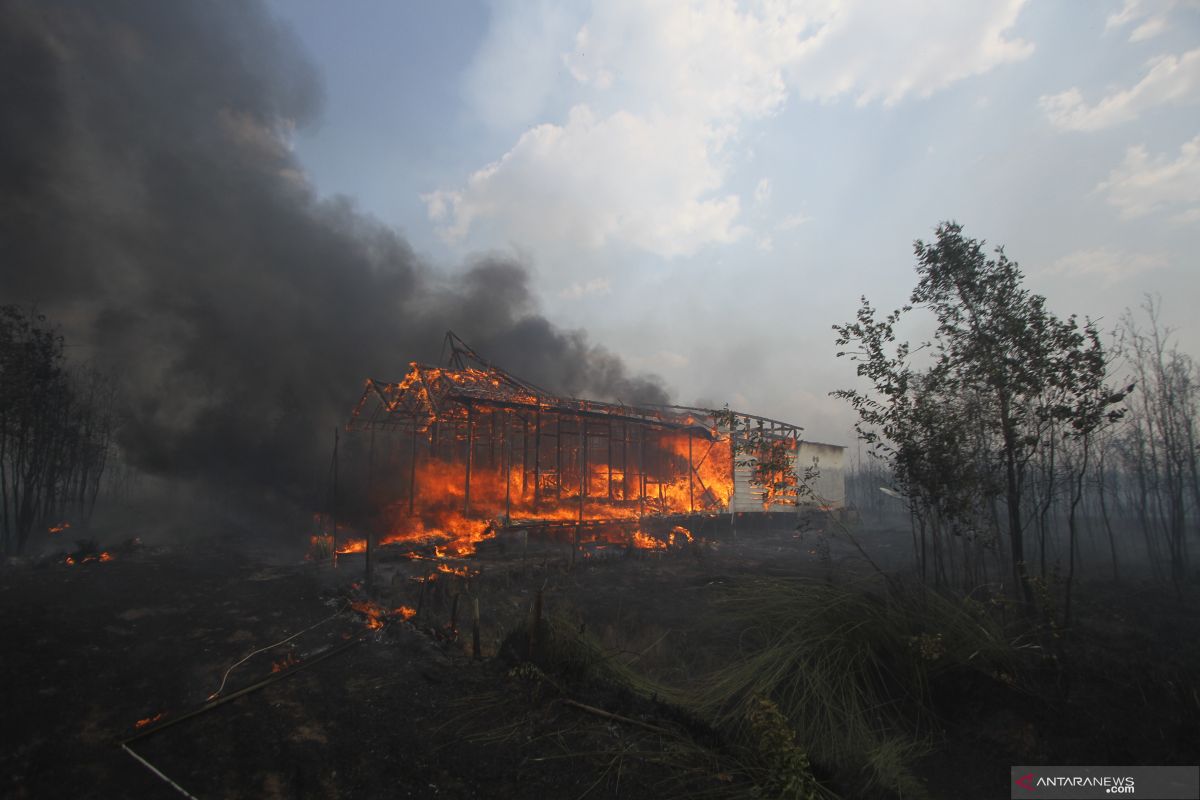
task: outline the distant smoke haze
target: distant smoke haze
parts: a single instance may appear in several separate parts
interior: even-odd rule
[[[0,94],[4,106],[0,119],[0,302],[33,304],[62,326],[73,356],[117,371],[129,407],[119,443],[128,462],[147,473],[284,500],[300,509],[316,505],[332,428],[345,420],[366,377],[398,379],[410,359],[437,361],[445,330],[453,329],[491,360],[552,391],[632,402],[665,402],[668,397],[656,379],[631,376],[620,360],[575,331],[560,331],[539,315],[523,266],[500,257],[481,257],[453,280],[422,263],[398,233],[356,210],[350,200],[317,198],[286,143],[293,130],[316,119],[323,99],[319,77],[288,29],[275,22],[259,2],[30,2],[0,5]]]

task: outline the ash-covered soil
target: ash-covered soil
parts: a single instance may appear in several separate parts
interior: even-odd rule
[[[763,529],[657,553],[595,548],[574,562],[563,545],[493,545],[470,562],[468,575],[435,573],[432,563],[380,556],[371,596],[383,612],[406,605],[417,615],[386,614],[379,630],[349,602],[366,600],[362,555],[344,558],[339,568],[256,554],[217,540],[165,548],[132,547],[107,561],[68,566],[51,559],[0,568],[0,685],[5,696],[0,795],[16,798],[167,798],[181,795],[120,747],[135,736],[129,747],[195,798],[523,797],[528,798],[754,796],[755,788],[727,757],[727,743],[702,721],[653,697],[596,682],[590,675],[548,675],[522,664],[534,653],[521,630],[541,590],[544,619],[584,631],[612,658],[663,683],[685,684],[734,657],[708,621],[710,595],[730,580],[761,575],[827,577],[872,571],[849,542]],[[1079,602],[1086,636],[1071,646],[1087,670],[1044,667],[1043,694],[1018,694],[967,680],[934,688],[943,729],[934,733],[934,754],[918,767],[933,797],[1006,797],[1009,764],[1023,763],[1117,763],[1176,763],[1199,744],[1195,665],[1197,604],[1130,590],[1118,614],[1116,594]],[[876,532],[860,539],[880,566],[903,563],[910,543],[902,532]],[[251,657],[231,672],[219,697],[278,678],[232,701],[208,705],[231,664],[296,634],[294,640]],[[472,599],[479,598],[481,660],[472,658]]]

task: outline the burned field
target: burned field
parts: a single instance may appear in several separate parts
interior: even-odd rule
[[[343,557],[338,567],[292,559],[270,561],[212,540],[190,548],[115,548],[110,560],[11,567],[0,573],[6,703],[5,795],[17,797],[169,797],[177,793],[121,748],[123,743],[194,797],[532,797],[1001,796],[1011,762],[1098,757],[1110,763],[1183,760],[1197,747],[1196,643],[1196,597],[1182,603],[1133,590],[1084,592],[1079,628],[1070,641],[1022,637],[990,610],[916,594],[875,575],[854,542],[883,566],[908,557],[902,531],[798,532],[759,518],[737,532],[712,526],[693,541],[655,550],[606,548],[572,560],[568,544],[505,533],[468,559],[438,559],[432,550],[380,548],[371,590],[362,584],[365,553]],[[781,710],[806,734],[780,735]]]
[[[736,412],[662,406],[631,407],[556,397],[493,367],[454,337],[447,367],[414,365],[400,383],[369,381],[348,427],[336,437],[326,512],[314,517],[317,533],[288,536],[286,546],[230,531],[160,537],[152,547],[132,539],[8,561],[0,575],[7,709],[4,793],[15,797],[648,797],[1002,797],[1009,765],[1020,763],[1182,763],[1200,748],[1200,616],[1194,591],[1165,594],[1150,584],[1081,583],[1072,624],[1063,628],[1051,591],[1030,608],[1004,592],[1004,566],[994,549],[968,564],[982,580],[968,592],[921,580],[916,533],[901,520],[846,510],[839,448],[802,441],[799,427]]]

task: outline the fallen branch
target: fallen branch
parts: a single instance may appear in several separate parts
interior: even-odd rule
[[[127,744],[123,743],[121,748],[139,762],[154,774],[165,782],[183,796],[192,800],[199,800],[196,797],[188,792],[141,756],[134,752]]]
[[[339,611],[307,628],[300,631],[278,642],[256,650],[250,653],[237,662],[230,666],[224,674],[220,685],[216,691],[208,696],[210,701],[216,699],[224,689],[228,678],[233,670],[257,654],[265,652],[288,642],[339,616],[347,608],[343,606]]]
[[[620,715],[564,697],[560,702],[589,713],[605,718],[641,727],[656,733],[670,735],[674,734],[670,730],[638,720]]]
[[[123,746],[142,739],[198,715],[212,710],[224,704],[263,688],[295,673],[342,652],[363,641],[368,633],[362,633],[338,646],[318,655],[300,662],[289,669],[274,673],[263,680],[223,697],[209,702],[205,705],[180,716],[166,720],[160,724],[147,728],[122,742]]]

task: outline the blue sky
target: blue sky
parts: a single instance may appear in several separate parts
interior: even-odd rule
[[[453,272],[481,253],[499,251],[519,258],[532,271],[545,315],[566,327],[581,327],[640,370],[661,374],[679,402],[723,403],[801,423],[814,438],[849,442],[850,413],[826,393],[853,383],[853,365],[835,359],[831,324],[851,319],[863,293],[879,308],[902,304],[915,281],[911,245],[945,219],[957,219],[972,236],[1003,245],[1055,311],[1102,318],[1107,325],[1148,292],[1163,295],[1163,315],[1184,350],[1200,354],[1196,249],[1200,235],[1200,6],[1172,0],[927,2],[541,2],[349,3],[279,0],[272,7],[294,30],[322,74],[325,97],[320,121],[295,131],[292,145],[320,194],[341,194],[404,234],[429,261]]]

